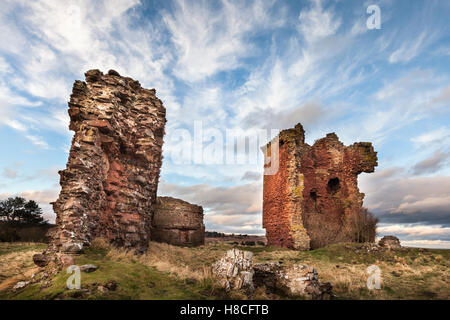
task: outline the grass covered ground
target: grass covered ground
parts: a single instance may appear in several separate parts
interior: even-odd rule
[[[234,245],[223,243],[212,243],[196,248],[184,248],[151,242],[147,254],[138,256],[120,249],[112,248],[99,239],[85,253],[75,258],[75,264],[80,265],[90,263],[97,265],[99,269],[91,273],[81,273],[81,290],[66,290],[66,281],[69,276],[64,270],[49,279],[45,286],[41,283],[31,284],[21,290],[13,291],[12,287],[17,281],[29,279],[38,269],[32,264],[32,255],[42,250],[46,245],[28,243],[18,244],[8,244],[0,243],[0,299],[231,299],[276,299],[284,297],[270,296],[258,289],[251,298],[237,292],[228,294],[216,286],[211,276],[210,266]],[[282,261],[285,266],[296,263],[315,266],[318,271],[320,282],[332,282],[337,299],[450,299],[450,250],[440,250],[409,248],[387,251],[369,251],[362,244],[338,244],[312,251],[302,252],[272,247],[235,247],[254,252],[256,262]],[[381,270],[382,283],[380,290],[368,290],[366,284],[367,279],[366,268],[371,265],[377,265]],[[115,283],[115,290],[103,290],[111,283]]]

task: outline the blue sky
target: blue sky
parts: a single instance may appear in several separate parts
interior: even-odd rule
[[[207,229],[228,232],[261,234],[262,168],[261,161],[244,163],[178,163],[177,151],[191,148],[177,134],[185,131],[193,135],[195,123],[200,121],[204,130],[242,130],[248,137],[260,129],[285,129],[301,121],[307,131],[307,142],[312,143],[329,132],[335,132],[346,145],[358,141],[372,141],[378,154],[379,165],[374,174],[362,174],[359,178],[360,190],[366,194],[364,204],[380,217],[379,235],[395,234],[404,244],[450,248],[450,36],[448,20],[450,5],[449,1],[362,1],[358,0],[324,1],[136,1],[1,1],[0,36],[0,198],[18,194],[39,201],[50,220],[55,219],[49,203],[57,198],[59,191],[58,171],[65,168],[72,134],[68,129],[67,103],[74,80],[84,78],[84,72],[95,68],[105,72],[111,69],[139,80],[143,86],[156,89],[167,110],[167,124],[159,194],[176,196],[204,206]],[[366,8],[377,4],[381,13],[381,29],[368,29]]]

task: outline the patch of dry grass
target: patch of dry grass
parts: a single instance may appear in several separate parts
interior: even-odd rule
[[[320,282],[331,282],[338,298],[345,299],[450,299],[449,265],[446,256],[433,252],[423,252],[413,249],[396,250],[374,253],[355,252],[343,245],[338,245],[318,250],[303,252],[269,247],[263,248],[249,247],[240,249],[253,251],[255,262],[281,261],[285,266],[297,263],[313,266],[318,270]],[[190,279],[203,280],[212,278],[210,265],[215,261],[221,258],[232,246],[227,244],[210,244],[195,248],[186,248],[152,242],[144,255],[137,256],[122,249],[111,249],[108,254],[113,259],[129,259],[171,274],[181,279]],[[369,275],[365,272],[370,265],[377,265],[381,270],[381,290],[368,290],[367,285],[367,279]],[[251,298],[264,299],[274,299],[261,290]],[[236,293],[232,298],[241,299],[245,298]]]
[[[333,286],[333,290],[339,299],[450,299],[450,251],[442,250],[429,250],[406,248],[399,250],[372,252],[363,251],[355,244],[339,244],[316,250],[303,252],[271,247],[238,247],[239,249],[253,251],[255,262],[281,262],[285,265],[302,264],[313,266],[317,269],[320,282],[330,282]],[[138,256],[134,252],[113,247],[102,239],[97,239],[92,242],[90,254],[95,254],[96,249],[109,265],[122,264],[154,268],[188,287],[195,283],[211,291],[205,296],[214,296],[214,291],[219,292],[211,273],[211,265],[225,254],[233,246],[229,244],[213,243],[193,248],[174,246],[162,243],[150,242],[148,252]],[[27,249],[1,244],[0,250],[0,275],[0,283],[10,285],[25,278],[33,271],[32,255],[40,250]],[[366,270],[369,265],[377,265],[381,270],[381,290],[369,290],[366,284],[368,276]],[[259,289],[250,297],[238,292],[231,292],[229,298],[236,299],[279,299],[280,297],[268,295],[263,289]]]
[[[170,273],[180,279],[185,279],[206,280],[212,278],[210,265],[224,254],[228,248],[225,246],[212,244],[207,246],[202,246],[194,248],[183,247],[179,247],[163,243],[150,242],[148,251],[141,255],[136,255],[131,251],[120,248],[109,247],[109,251],[107,255],[110,259],[117,261],[127,260],[137,262],[150,267],[154,267],[161,271]]]
[[[11,286],[17,282],[28,278],[38,270],[34,263],[32,258],[34,254],[41,252],[40,246],[37,246],[33,243],[2,243],[1,249],[3,253],[1,254],[0,261],[0,291]]]

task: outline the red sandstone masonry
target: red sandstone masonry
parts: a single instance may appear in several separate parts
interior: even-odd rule
[[[333,132],[324,138],[317,140],[312,147],[304,142],[304,129],[299,123],[295,128],[282,131],[279,135],[279,171],[274,175],[265,175],[263,189],[263,226],[266,230],[267,244],[304,250],[322,247],[328,244],[354,240],[354,232],[352,224],[355,218],[361,211],[364,194],[360,193],[357,184],[357,175],[362,172],[373,172],[377,162],[377,157],[371,144],[364,142],[356,143],[350,146],[344,146]],[[270,148],[270,143],[265,147]],[[271,156],[266,154],[266,158]]]
[[[165,122],[165,109],[161,101],[156,97],[154,89],[150,90],[142,88],[139,82],[127,77],[123,77],[113,70],[105,74],[97,70],[91,70],[85,73],[86,82],[75,81],[69,105],[70,129],[75,132],[66,169],[60,172],[62,189],[58,200],[52,205],[57,215],[55,231],[47,252],[78,252],[93,239],[97,237],[105,238],[116,245],[144,251],[150,239],[151,224],[155,209],[157,188],[162,158],[162,150]]]

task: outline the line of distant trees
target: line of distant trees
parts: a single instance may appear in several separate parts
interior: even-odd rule
[[[30,225],[38,225],[43,223],[44,221],[42,209],[39,206],[34,200],[27,200],[21,197],[17,197],[13,198],[12,197],[7,199],[0,202],[0,221],[15,222]]]
[[[219,232],[213,231],[206,231],[205,233],[205,237],[208,238],[217,238],[234,237],[248,237],[248,235],[246,234],[227,234]]]
[[[16,241],[37,242],[47,241],[45,235],[50,227],[53,227],[45,221],[43,217],[43,212],[35,200],[27,200],[21,197],[11,197],[7,199],[0,201],[0,242],[12,242]]]

